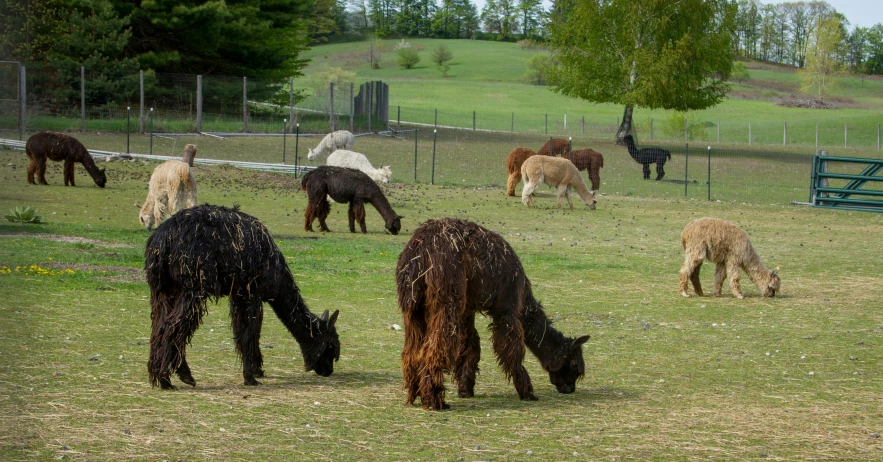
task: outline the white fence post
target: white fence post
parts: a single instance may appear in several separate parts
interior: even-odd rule
[[[144,107],[145,94],[144,85],[144,71],[140,69],[139,73],[140,81],[140,88],[139,123],[139,132],[144,133],[145,116]]]
[[[20,135],[19,139],[22,140],[26,127],[26,99],[27,101],[26,92],[26,67],[22,65],[20,68],[20,80],[19,82],[20,86],[19,91],[20,95],[19,116],[19,131]]]
[[[196,131],[201,133],[202,129],[202,117],[203,119],[202,108],[203,99],[202,90],[202,75],[197,75],[197,110]]]
[[[81,76],[80,74],[81,80],[81,132],[85,132],[85,117],[86,119],[85,112],[85,77],[84,66],[81,66]]]
[[[243,132],[248,132],[248,117],[247,94],[247,77],[243,77],[242,97],[243,119]]]

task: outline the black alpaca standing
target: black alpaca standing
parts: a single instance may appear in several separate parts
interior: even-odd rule
[[[650,164],[656,163],[656,167],[657,175],[656,180],[662,180],[665,174],[664,165],[667,159],[671,159],[671,153],[667,150],[656,147],[649,147],[640,149],[636,148],[632,135],[627,135],[623,138],[629,153],[634,160],[643,165],[643,179],[650,179]]]
[[[196,386],[184,354],[207,309],[206,302],[229,296],[232,327],[238,354],[242,360],[244,385],[259,385],[255,377],[263,377],[259,340],[263,316],[263,302],[267,302],[300,345],[306,369],[326,377],[332,374],[334,361],[339,360],[340,344],[334,324],[338,316],[337,310],[329,317],[327,309],[321,318],[311,313],[303,300],[289,268],[266,228],[255,218],[232,208],[205,205],[178,212],[158,227],[148,240],[145,252],[145,271],[151,294],[152,316],[151,348],[148,369],[151,385],[174,390],[169,378],[174,371],[183,383]]]
[[[320,231],[331,231],[324,222],[331,211],[327,196],[339,203],[349,203],[348,215],[350,231],[355,233],[355,222],[358,221],[362,232],[367,233],[365,221],[365,203],[371,203],[385,220],[385,229],[395,236],[401,229],[401,217],[394,212],[379,186],[366,174],[358,170],[333,166],[322,166],[307,173],[302,179],[302,188],[308,196],[308,203],[305,213],[304,231],[313,231],[312,224],[315,219],[319,219]]]

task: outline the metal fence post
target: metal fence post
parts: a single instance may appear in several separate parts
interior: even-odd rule
[[[400,118],[401,109],[400,105],[398,106],[397,107],[397,125],[400,126],[401,124],[401,116]]]
[[[286,156],[286,141],[287,125],[288,119],[284,119],[283,129],[282,133],[283,141],[282,164],[284,165],[285,164]]]
[[[685,142],[685,168],[684,193],[685,197],[687,197],[688,187],[688,177],[689,155],[689,144]]]
[[[711,146],[708,146],[708,161],[707,165],[708,171],[707,183],[708,199],[710,202],[711,198],[710,190],[711,184]]]
[[[568,161],[569,159],[572,163],[573,158],[572,155],[572,137],[569,137],[568,140]]]
[[[818,151],[819,145],[819,125],[817,121],[816,125],[815,134],[815,147],[816,151]]]
[[[149,128],[149,153],[152,155],[153,136],[152,123],[154,111],[154,108],[150,108],[149,116],[149,120],[148,124]]]
[[[688,120],[685,114],[684,127],[684,138],[685,144],[687,144],[689,139],[688,136]]]
[[[127,137],[126,148],[126,154],[130,153],[130,123],[131,107],[127,105],[127,129],[126,133]]]
[[[752,138],[751,121],[749,121],[748,124],[748,145],[750,146],[752,143]]]
[[[787,144],[787,122],[783,122],[783,146],[786,146]]]
[[[417,152],[418,148],[418,131],[420,130],[415,128],[414,133],[414,181],[416,184],[417,180],[417,162],[418,156]]]
[[[844,127],[844,148],[847,148],[848,146],[848,124],[845,124]]]
[[[473,131],[477,130],[476,129],[476,111],[473,111]]]
[[[202,105],[203,101],[202,88],[202,75],[197,75],[197,110],[196,131],[201,133],[202,129]]]
[[[330,126],[331,132],[335,132],[335,126],[334,103],[334,83],[331,81],[329,85],[330,89]]]
[[[296,126],[296,132],[295,159],[295,178],[299,177],[298,176],[299,160],[298,146],[299,148],[299,123],[297,123]]]
[[[547,134],[549,133],[548,130],[548,114],[545,114],[545,132],[543,133]]]
[[[434,126],[435,127],[437,128],[438,124],[438,111],[436,107],[435,111]]]
[[[351,82],[350,87],[349,102],[350,100],[350,117],[349,130],[352,132],[354,129],[354,83]]]
[[[585,116],[582,116],[581,121],[581,136],[585,136]]]
[[[717,123],[717,142],[720,143],[720,120],[718,120]]]
[[[652,117],[650,120],[650,140],[652,141],[654,138],[654,120]]]
[[[881,124],[878,123],[877,132],[877,149],[879,150],[881,147]]]
[[[243,121],[243,132],[248,133],[248,118],[247,95],[247,77],[243,76],[242,97]]]
[[[434,185],[435,160],[436,154],[436,148],[437,130],[435,129],[434,128],[433,141],[432,165],[431,172],[431,184]]]
[[[144,133],[144,125],[145,121],[144,104],[145,95],[144,94],[144,71],[140,69],[140,94],[139,117],[139,133]]]
[[[511,125],[510,132],[514,133],[514,112],[512,112],[511,115]]]
[[[81,79],[81,132],[85,132],[85,77],[84,66],[81,66],[81,71],[80,75]]]

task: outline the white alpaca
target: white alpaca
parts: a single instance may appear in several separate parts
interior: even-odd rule
[[[194,207],[197,203],[197,184],[188,164],[177,160],[168,160],[155,168],[150,178],[148,195],[146,201],[140,208],[139,218],[143,226],[149,230],[166,218],[183,209]]]
[[[530,208],[533,204],[533,194],[539,185],[544,183],[557,189],[558,203],[558,208],[562,208],[562,198],[566,198],[568,205],[573,209],[572,203],[568,187],[573,187],[582,200],[594,211],[596,207],[596,201],[594,197],[594,193],[587,188],[576,166],[569,159],[540,155],[534,155],[526,159],[522,165],[521,172],[525,185],[522,191],[522,202]]]
[[[330,166],[335,166],[355,169],[366,173],[370,178],[376,182],[388,183],[391,176],[391,166],[382,166],[379,168],[374,168],[365,155],[353,151],[338,149],[328,156],[326,164]]]
[[[327,152],[333,152],[338,149],[342,149],[351,150],[354,145],[354,136],[350,131],[340,130],[328,134],[321,140],[317,147],[308,151],[308,159],[313,161]]]

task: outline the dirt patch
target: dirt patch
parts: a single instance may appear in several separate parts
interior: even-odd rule
[[[42,239],[65,243],[84,244],[90,244],[103,247],[116,248],[132,248],[135,246],[128,244],[114,243],[75,236],[67,236],[54,234],[40,233],[31,234],[27,233],[0,233],[0,237],[21,238],[27,238]]]
[[[790,98],[786,98],[780,99],[777,103],[778,106],[814,109],[836,109],[836,107],[819,99],[801,99],[792,97]]]
[[[84,264],[69,263],[50,261],[37,263],[38,266],[46,268],[57,269],[71,269],[77,271],[89,271],[98,272],[102,271],[127,274],[133,274],[137,275],[143,279],[144,269],[139,268],[112,266],[103,266]]]

